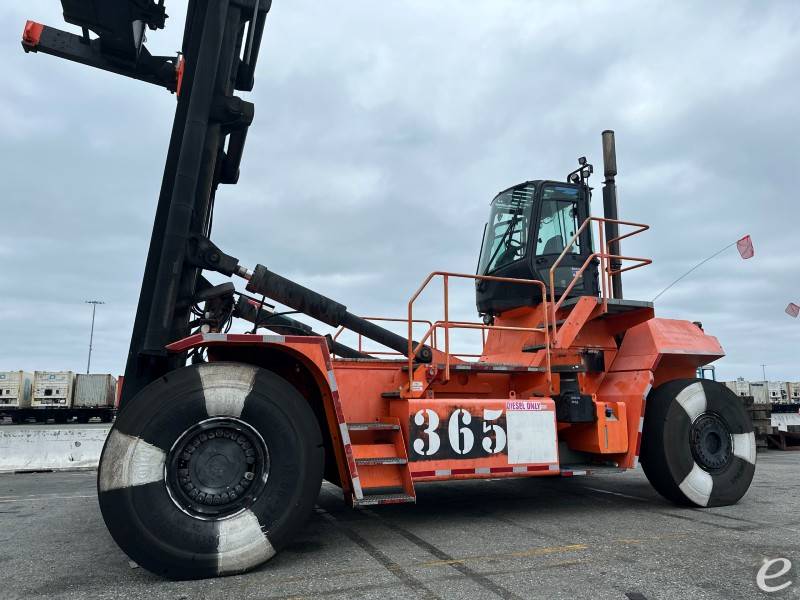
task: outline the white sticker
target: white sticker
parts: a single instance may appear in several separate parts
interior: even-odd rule
[[[422,381],[416,381],[416,380],[411,382],[411,391],[414,392],[419,392],[423,391],[424,387]]]
[[[546,464],[557,462],[557,440],[555,420],[553,412],[549,410],[529,410],[509,409],[506,414],[508,441],[508,464],[527,464],[531,463]]]

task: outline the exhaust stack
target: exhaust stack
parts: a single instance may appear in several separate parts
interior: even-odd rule
[[[602,134],[602,141],[604,172],[603,194],[604,216],[608,219],[618,219],[618,210],[615,178],[617,171],[614,130],[604,130]],[[618,299],[623,299],[622,289],[621,274],[617,272],[611,276],[613,298]],[[619,236],[619,227],[617,223],[605,223],[605,232],[606,240],[612,240]],[[609,244],[609,254],[614,255],[620,255],[620,245],[617,240]],[[611,259],[610,266],[612,272],[620,270],[622,265],[620,259]]]

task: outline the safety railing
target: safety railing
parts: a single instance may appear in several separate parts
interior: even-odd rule
[[[413,382],[414,359],[417,353],[435,333],[437,329],[442,329],[444,340],[445,381],[450,380],[450,368],[452,356],[458,356],[450,353],[450,329],[476,329],[484,331],[499,330],[538,333],[544,333],[545,357],[545,372],[549,390],[551,385],[550,341],[546,286],[542,281],[492,276],[465,274],[439,271],[429,274],[408,302],[408,357],[409,391]],[[543,306],[544,320],[543,327],[520,327],[489,325],[462,321],[450,321],[449,316],[449,284],[451,278],[468,279],[484,281],[494,281],[536,286],[540,288]],[[424,336],[414,346],[412,329],[415,321],[413,314],[414,303],[432,280],[437,277],[442,277],[443,283],[443,293],[444,319],[434,322]]]
[[[652,263],[651,259],[609,253],[609,248],[615,243],[643,232],[649,229],[649,225],[621,220],[598,217],[589,217],[580,226],[551,267],[549,272],[550,294],[550,317],[552,324],[552,335],[554,339],[558,332],[556,314],[589,265],[597,258],[600,262],[601,300],[603,312],[607,312],[609,295],[612,288],[612,277],[617,274],[645,266]],[[555,276],[556,270],[575,243],[591,222],[596,222],[598,226],[598,245],[600,250],[591,254],[584,262],[581,267],[574,275],[570,283],[561,294],[557,302],[555,292]],[[618,225],[634,227],[634,230],[606,241],[603,223],[614,223]],[[633,261],[637,263],[623,268],[612,269],[612,261]]]

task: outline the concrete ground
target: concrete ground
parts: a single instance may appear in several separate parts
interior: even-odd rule
[[[94,472],[0,474],[0,598],[122,598],[129,600],[240,598],[276,599],[429,598],[454,599],[517,598],[723,599],[765,597],[800,598],[800,453],[760,453],[756,476],[750,491],[737,506],[700,510],[673,507],[653,492],[641,471],[560,479],[524,479],[418,485],[418,503],[355,511],[345,507],[337,488],[325,484],[312,518],[295,542],[263,567],[247,575],[192,582],[167,582],[131,565],[106,532],[94,494]],[[773,586],[791,580],[793,585],[776,594],[760,594],[755,577],[764,559],[780,557],[793,561],[789,575],[769,581]]]

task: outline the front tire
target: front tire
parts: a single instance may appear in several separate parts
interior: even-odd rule
[[[103,449],[98,474],[99,501],[104,520],[117,544],[139,565],[159,575],[175,579],[193,579],[246,572],[268,560],[296,534],[310,512],[319,493],[324,462],[321,432],[310,406],[290,383],[270,371],[238,363],[212,363],[185,367],[168,374],[146,387],[119,413]]]
[[[755,440],[752,423],[739,397],[721,383],[700,379],[680,379],[667,382],[652,391],[646,402],[641,452],[641,463],[648,480],[661,495],[677,504],[700,507],[724,506],[734,504],[746,493],[754,476],[756,459]]]

